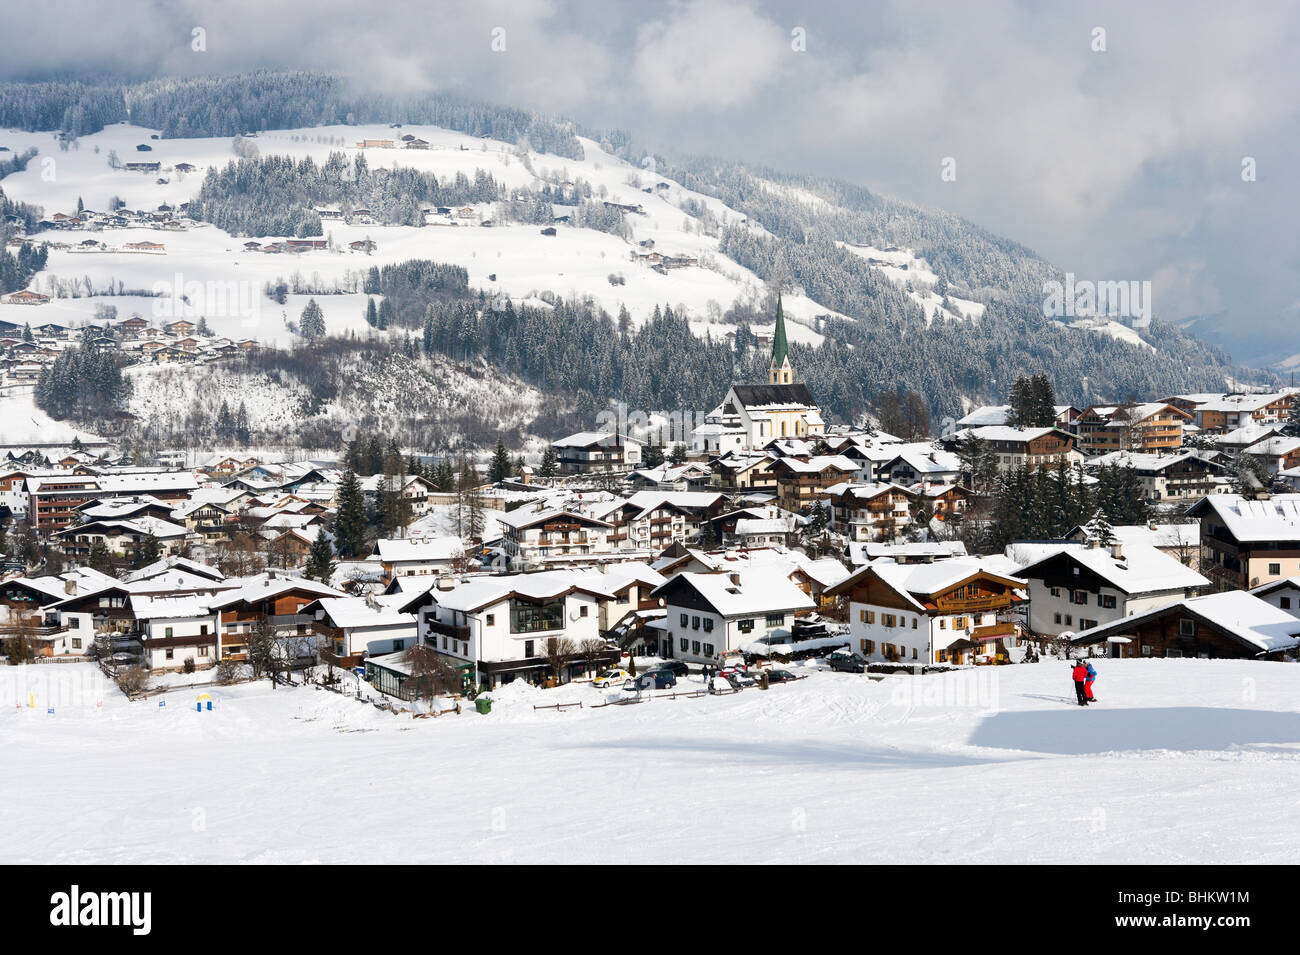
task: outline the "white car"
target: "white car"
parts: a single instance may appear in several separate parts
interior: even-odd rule
[[[592,681],[592,685],[598,688],[606,688],[615,685],[621,686],[626,680],[630,679],[630,674],[625,670],[621,668],[615,668],[600,671]]]

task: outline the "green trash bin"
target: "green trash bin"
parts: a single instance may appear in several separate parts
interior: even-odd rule
[[[485,715],[491,712],[492,702],[490,698],[484,696],[480,696],[475,700],[475,704],[477,712]]]

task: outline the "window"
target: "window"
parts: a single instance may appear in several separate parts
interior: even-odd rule
[[[405,649],[405,640],[393,640],[393,651],[396,652],[401,651]]]
[[[1194,637],[1196,633],[1196,627],[1195,620],[1187,618],[1181,618],[1179,622],[1179,633],[1180,637]]]
[[[579,611],[579,617],[584,618],[588,616],[589,606],[584,604],[580,606]]]
[[[1054,623],[1058,625],[1062,623],[1062,615],[1059,613],[1054,613]]]
[[[680,613],[680,625],[683,627],[687,627],[689,624],[689,615],[685,613]]]
[[[698,616],[692,616],[692,629],[700,630],[701,622],[701,618]]]
[[[915,648],[916,647],[912,648],[912,659],[917,659],[918,657],[917,649]]]
[[[1061,596],[1061,592],[1060,588],[1056,587],[1051,587],[1050,592],[1051,596],[1059,598]]]
[[[1080,591],[1071,591],[1071,603],[1078,605],[1086,605],[1088,601],[1088,595],[1086,591],[1078,590]]]
[[[715,648],[713,644],[705,643],[703,646],[703,654],[708,657],[712,657],[715,656]]]
[[[785,622],[785,615],[780,613],[766,615],[766,623],[768,627],[773,627],[782,626]]]
[[[896,625],[896,616],[892,614],[882,614],[882,625],[886,628],[894,628]]]
[[[1281,563],[1268,563],[1268,574],[1271,576],[1280,576],[1281,572]]]
[[[703,630],[706,632],[711,632],[714,628],[714,622],[712,618],[704,618],[703,623]]]
[[[534,640],[526,640],[524,644],[524,654],[525,658],[532,658],[535,656],[534,647]]]
[[[170,660],[174,659],[174,650],[171,646],[165,649],[165,659]]]
[[[1097,625],[1097,620],[1082,619],[1081,617],[1079,625],[1081,630],[1089,629]]]
[[[564,599],[539,604],[523,601],[511,600],[511,632],[522,633],[564,629]]]
[[[199,647],[199,655],[203,657],[209,657],[209,646],[204,645]]]
[[[701,643],[698,641],[692,641],[692,652],[697,655],[699,655],[701,647]]]
[[[165,638],[169,639],[173,637],[174,633],[173,627],[166,627],[164,633]]]
[[[1290,597],[1285,597],[1280,597],[1279,603],[1280,609],[1290,609],[1291,605]]]
[[[689,648],[689,640],[683,637],[680,641],[680,650],[683,652],[688,652]]]
[[[1116,606],[1116,597],[1113,595],[1099,595],[1099,605],[1105,609],[1114,609]]]
[[[82,649],[82,642],[80,638],[72,638],[72,649]]]
[[[495,614],[486,614],[485,619],[485,624],[490,627],[494,626],[495,620]]]
[[[737,627],[740,632],[745,633],[753,632],[754,624],[754,620],[750,618],[737,621]]]
[[[859,613],[861,623],[867,623],[867,610],[860,610]]]
[[[918,618],[912,618],[912,629],[918,629]]]

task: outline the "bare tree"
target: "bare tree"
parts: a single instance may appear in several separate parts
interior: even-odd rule
[[[595,669],[595,661],[600,659],[608,648],[606,641],[598,637],[588,637],[579,642],[578,650],[584,661],[589,674]]]
[[[29,613],[15,612],[10,635],[3,640],[3,650],[11,665],[30,663],[34,661],[38,654],[33,636],[34,624]]]
[[[542,642],[542,651],[540,655],[552,669],[557,685],[563,682],[564,674],[568,668],[579,656],[580,652],[578,646],[572,639],[565,637],[549,637]]]
[[[405,650],[403,659],[409,667],[411,675],[415,683],[416,698],[426,700],[431,703],[435,696],[458,691],[462,684],[461,671],[446,657],[429,644],[419,643]]]

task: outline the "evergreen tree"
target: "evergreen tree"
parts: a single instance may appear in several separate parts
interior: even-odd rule
[[[336,567],[332,546],[323,526],[319,528],[310,549],[305,566],[305,572],[308,577],[327,584],[332,576]]]
[[[489,474],[491,482],[495,484],[507,479],[511,473],[511,463],[509,455],[500,436],[498,438],[491,461]]]
[[[367,523],[364,498],[360,482],[354,472],[349,469],[344,474],[340,484],[337,496],[338,501],[335,534],[338,552],[345,557],[360,557],[366,545]]]
[[[310,298],[301,315],[299,323],[299,330],[303,337],[310,341],[324,337],[326,333],[323,311],[314,298]]]
[[[555,477],[558,473],[558,461],[556,452],[553,446],[548,446],[544,452],[537,472],[539,477],[550,479]]]
[[[161,544],[157,537],[150,532],[140,544],[137,553],[135,567],[140,568],[153,563],[160,558],[162,550]]]

